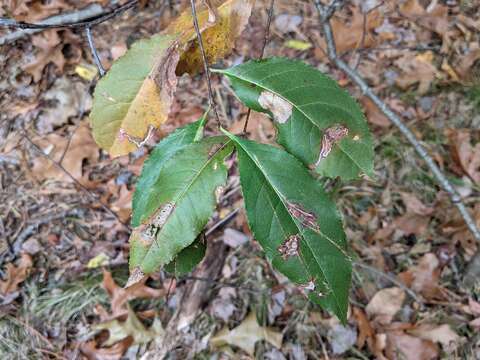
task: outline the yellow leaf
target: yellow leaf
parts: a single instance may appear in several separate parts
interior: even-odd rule
[[[87,265],[87,268],[91,269],[100,267],[108,264],[109,257],[105,254],[103,253],[101,253],[94,257],[95,258],[90,259]]]
[[[88,81],[92,81],[94,79],[98,72],[97,68],[91,65],[77,65],[75,68],[75,73],[82,78]]]
[[[289,40],[284,43],[285,48],[286,47],[291,48],[296,50],[303,51],[310,49],[312,46],[312,44],[308,42],[297,40]]]
[[[114,157],[124,155],[137,149],[140,144],[144,143],[151,132],[151,127],[156,128],[167,120],[177,83],[177,76],[187,72],[191,74],[202,69],[203,64],[197,42],[190,9],[187,9],[161,33],[150,38],[136,42],[126,54],[118,59],[104,78],[100,80],[95,90],[91,119],[94,137],[97,143]],[[204,6],[198,6],[198,18],[207,56],[210,63],[228,54],[232,48],[236,37],[242,32],[248,21],[254,0],[227,0],[222,2],[213,0],[211,5],[217,7],[216,23],[209,22],[209,10]]]
[[[231,330],[226,327],[224,328],[212,338],[210,342],[212,346],[220,347],[226,344],[236,346],[245,351],[252,356],[254,355],[255,345],[257,341],[264,340],[270,343],[276,347],[281,349],[282,341],[282,334],[267,327],[260,327],[257,322],[256,317],[254,313],[250,313],[239,326]]]

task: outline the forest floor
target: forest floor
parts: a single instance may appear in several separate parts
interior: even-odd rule
[[[220,223],[207,241],[224,243],[229,247],[222,269],[214,279],[171,278],[163,270],[134,293],[122,289],[128,276],[128,227],[132,194],[143,163],[154,143],[177,127],[200,118],[208,102],[205,76],[181,77],[169,121],[156,132],[151,142],[131,155],[113,159],[97,147],[91,135],[88,118],[98,74],[83,31],[64,29],[46,30],[0,46],[0,296],[0,359],[138,359],[168,330],[167,323],[181,302],[182,289],[191,282],[208,282],[210,290],[202,308],[168,356],[172,359],[373,359],[480,359],[480,288],[467,289],[461,285],[465,269],[478,246],[457,211],[408,141],[347,77],[328,62],[319,20],[312,1],[276,0],[266,56],[284,56],[305,61],[339,81],[362,104],[375,140],[375,178],[346,182],[331,179],[324,184],[343,212],[346,233],[357,264],[354,268],[348,323],[342,326],[337,319],[308,302],[301,291],[270,267],[247,227],[235,169],[228,185],[228,191],[209,226]],[[476,0],[422,0],[353,0],[334,16],[332,24],[340,55],[368,81],[378,95],[401,116],[459,191],[468,208],[480,226],[480,9]],[[106,70],[136,40],[159,32],[190,2],[152,0],[93,28],[94,41]],[[109,1],[26,0],[5,2],[0,7],[0,15],[34,23],[59,13],[74,11],[92,3],[106,7]],[[223,68],[260,55],[269,1],[259,1],[231,56],[215,65]],[[222,122],[233,132],[241,132],[247,111],[234,96],[226,81],[213,75],[214,92]],[[253,112],[248,129],[253,138],[271,143],[276,134],[268,117]],[[61,163],[64,169],[58,168],[51,160]],[[230,220],[229,213],[241,209]]]

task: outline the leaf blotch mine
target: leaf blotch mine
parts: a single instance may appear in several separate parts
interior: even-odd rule
[[[349,131],[347,127],[337,124],[329,128],[325,129],[322,140],[320,152],[319,157],[316,163],[315,162],[315,167],[319,165],[321,161],[327,157],[330,153],[334,145],[346,136],[347,136]]]
[[[167,203],[161,207],[153,219],[152,224],[159,229],[165,224],[168,218],[172,212],[174,208],[174,204],[172,203]]]
[[[208,159],[210,159],[220,150],[224,147],[224,144],[218,143],[217,143],[212,146],[213,147],[209,150],[208,155]]]
[[[299,254],[299,243],[301,239],[300,235],[299,234],[295,234],[288,237],[277,249],[281,255],[283,259],[283,260],[287,260],[291,257],[300,255]]]
[[[273,120],[278,123],[282,124],[288,121],[292,114],[292,104],[285,100],[279,96],[271,92],[267,91],[263,91],[260,95],[258,99],[259,104],[262,108],[271,112],[273,116]]]
[[[299,288],[304,292],[310,291],[314,291],[315,289],[315,283],[313,279],[308,282],[308,283],[300,285]]]
[[[301,205],[292,203],[287,203],[287,208],[289,213],[295,218],[299,220],[302,225],[317,232],[320,230],[317,222],[317,218],[315,214],[304,209]]]

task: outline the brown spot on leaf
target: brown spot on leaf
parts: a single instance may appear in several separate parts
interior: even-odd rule
[[[283,259],[286,260],[291,257],[294,256],[298,256],[299,254],[298,249],[299,251],[299,243],[301,238],[299,234],[295,234],[288,237],[278,248],[279,253],[281,254]]]
[[[211,149],[210,149],[208,153],[208,157],[209,159],[213,157],[219,150],[223,148],[224,144],[216,143],[218,144],[214,144]]]
[[[335,144],[346,136],[348,135],[348,128],[342,125],[337,124],[325,130],[323,135],[319,157],[316,163],[315,162],[315,167],[319,165],[320,161],[328,156],[332,149]]]
[[[299,204],[287,203],[287,208],[290,214],[301,222],[302,225],[313,230],[317,232],[319,231],[319,227],[317,223],[317,218],[313,212],[309,212],[302,208]]]
[[[259,104],[263,109],[268,110],[272,113],[274,121],[275,121],[281,124],[285,123],[292,115],[292,104],[277,95],[267,91],[263,91],[257,100]]]

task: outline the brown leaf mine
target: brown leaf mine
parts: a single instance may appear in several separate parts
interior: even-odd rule
[[[155,238],[158,230],[158,228],[153,225],[150,224],[145,226],[143,229],[140,229],[140,235],[138,239],[141,241],[144,246],[150,246]]]
[[[292,104],[277,95],[267,91],[263,91],[257,100],[259,104],[263,109],[268,110],[272,113],[274,121],[275,121],[281,124],[285,123],[292,115]]]
[[[168,203],[164,205],[163,205],[158,212],[154,217],[152,223],[155,227],[160,228],[163,226],[172,212],[174,208],[174,204],[172,203]]]
[[[287,238],[282,245],[280,245],[277,249],[282,256],[283,260],[287,260],[290,257],[299,255],[299,243],[301,238],[299,234],[295,234],[297,235],[292,235]]]
[[[348,135],[348,128],[342,125],[337,124],[325,130],[323,135],[319,157],[316,163],[315,162],[315,167],[319,165],[321,161],[328,156],[332,149],[335,144]]]
[[[287,207],[290,214],[301,222],[302,225],[315,231],[319,231],[319,228],[317,222],[317,218],[313,212],[309,212],[302,208],[300,205],[291,203],[287,203]]]

